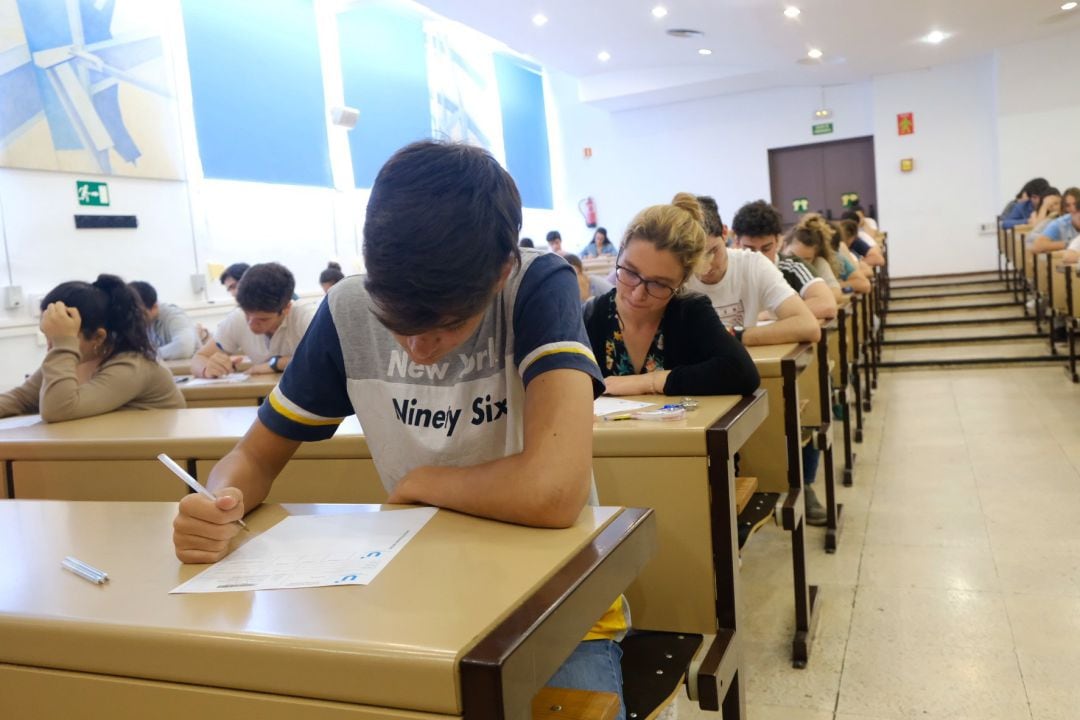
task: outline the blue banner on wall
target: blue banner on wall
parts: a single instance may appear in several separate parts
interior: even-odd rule
[[[507,169],[515,179],[525,207],[548,209],[553,208],[549,151],[543,81],[540,68],[510,56],[496,53],[494,60],[502,114],[503,135]]]

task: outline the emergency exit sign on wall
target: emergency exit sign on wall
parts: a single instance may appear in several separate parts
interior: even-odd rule
[[[819,135],[830,134],[834,132],[834,127],[832,122],[826,123],[816,124],[812,126],[813,135]]]
[[[77,181],[77,196],[79,204],[83,206],[110,206],[110,198],[107,184],[102,182],[82,181]]]

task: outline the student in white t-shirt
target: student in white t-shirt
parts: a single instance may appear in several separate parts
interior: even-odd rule
[[[817,342],[820,338],[820,327],[814,316],[774,263],[760,253],[739,249],[727,249],[723,239],[723,227],[714,198],[701,195],[698,199],[704,212],[706,235],[706,253],[709,263],[708,269],[687,282],[687,288],[708,296],[723,323],[748,346],[800,342]],[[778,318],[775,322],[758,326],[759,316],[764,310]]]
[[[220,377],[234,371],[234,356],[247,356],[252,364],[247,371],[253,374],[283,373],[314,316],[314,307],[296,305],[292,302],[295,281],[291,271],[277,263],[265,263],[253,266],[244,273],[237,290],[238,307],[223,319],[208,342],[192,358],[192,371],[195,376],[209,378]]]

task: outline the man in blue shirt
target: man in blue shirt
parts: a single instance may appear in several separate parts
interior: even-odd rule
[[[1008,213],[1002,217],[1002,227],[1007,229],[1028,223],[1032,213],[1038,209],[1043,195],[1049,187],[1049,183],[1045,179],[1039,178],[1028,182],[1022,190],[1020,197],[1009,209]]]
[[[1072,241],[1080,234],[1080,188],[1072,187],[1065,190],[1063,194],[1063,214],[1045,227],[1041,233],[1035,236],[1032,248],[1033,252],[1053,252],[1066,249]]]

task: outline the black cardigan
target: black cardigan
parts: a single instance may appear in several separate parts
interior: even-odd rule
[[[693,292],[679,294],[672,298],[665,310],[660,326],[664,336],[664,368],[670,371],[663,389],[665,395],[749,395],[760,386],[760,378],[755,365],[743,345],[727,332],[707,297]],[[585,327],[594,353],[605,377],[611,374],[604,364],[607,319],[616,296],[614,291],[591,299],[584,305]]]

